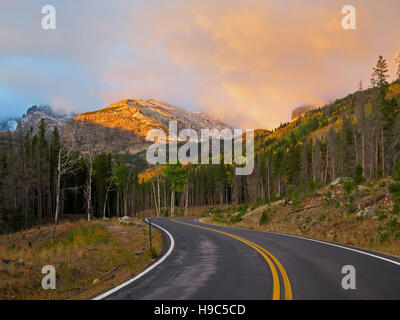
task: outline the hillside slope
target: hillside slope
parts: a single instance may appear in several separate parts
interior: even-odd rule
[[[68,124],[63,138],[71,143],[74,138],[79,149],[84,149],[84,145],[90,145],[97,150],[106,152],[117,153],[127,153],[134,154],[145,149],[151,142],[146,141],[146,136],[150,129],[161,129],[166,133],[168,138],[169,121],[177,121],[178,132],[183,129],[194,129],[199,135],[201,129],[217,129],[230,128],[230,126],[203,113],[190,111],[177,107],[151,100],[146,101],[135,99],[126,99],[97,111],[84,113],[76,117]]]

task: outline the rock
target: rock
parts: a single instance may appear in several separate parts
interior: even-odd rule
[[[367,207],[359,211],[356,215],[356,217],[372,217],[376,215],[377,209],[376,207]]]
[[[100,281],[100,280],[96,278],[95,280],[94,278],[93,285],[94,285],[98,284]]]
[[[335,186],[341,183],[341,178],[338,178],[334,180],[334,181],[330,183],[330,185]]]
[[[25,264],[23,259],[20,259],[14,263],[16,264],[14,265],[19,266],[24,266]]]
[[[362,185],[360,185],[357,187],[357,191],[362,194],[368,193],[369,192],[369,188]]]
[[[33,130],[32,135],[36,135],[39,130],[39,126],[41,119],[44,119],[46,123],[46,136],[49,137],[51,136],[56,126],[60,134],[62,134],[65,128],[66,123],[74,117],[78,115],[74,114],[69,114],[61,112],[55,111],[53,107],[49,106],[33,106],[27,110],[27,113],[20,118],[18,122],[18,127],[22,129],[23,134],[27,133],[32,126]]]
[[[340,177],[334,180],[334,181],[330,183],[330,185],[335,186],[339,184],[343,183],[347,181],[352,181],[352,179],[348,177]]]

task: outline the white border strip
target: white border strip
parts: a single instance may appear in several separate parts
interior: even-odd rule
[[[256,232],[262,232],[284,236],[306,240],[319,243],[336,247],[344,249],[362,254],[369,256],[388,262],[392,263],[396,265],[400,266],[400,262],[395,261],[390,259],[360,250],[355,249],[332,243],[314,239],[299,236],[288,234],[269,231],[265,230],[245,229],[246,228],[231,227],[202,222],[197,220],[199,222],[203,224],[217,226],[225,227],[234,229],[245,230]]]
[[[156,224],[152,223],[155,226],[163,231],[169,236],[171,244],[170,245],[169,250],[165,253],[163,257],[153,264],[148,268],[139,274],[135,277],[108,291],[92,299],[93,300],[99,300],[103,299],[119,290],[124,287],[132,283],[142,277],[163,262],[172,252],[174,248],[175,244],[175,242],[172,236],[168,231]],[[146,217],[145,222],[149,223],[148,219]]]
[[[315,242],[340,248],[355,252],[369,256],[388,262],[395,264],[399,266],[400,266],[400,262],[399,262],[386,258],[363,251],[343,246],[336,244],[318,240],[299,236],[281,233],[273,232],[271,232],[265,231],[272,234],[276,234],[289,237],[301,239]]]

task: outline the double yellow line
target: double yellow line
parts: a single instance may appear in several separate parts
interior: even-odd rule
[[[275,266],[277,266],[282,277],[285,291],[285,300],[292,300],[292,292],[290,283],[289,279],[285,270],[277,258],[268,251],[262,247],[248,240],[243,238],[226,232],[211,228],[196,225],[187,223],[173,219],[171,221],[202,229],[208,230],[220,233],[225,235],[236,239],[246,244],[251,247],[259,253],[266,261],[268,265],[271,270],[273,281],[273,300],[280,300],[280,282],[277,270]]]

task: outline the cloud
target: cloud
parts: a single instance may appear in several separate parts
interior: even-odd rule
[[[0,117],[12,103],[22,104],[31,99],[42,99],[31,103],[51,103],[60,104],[83,111],[95,109],[125,98],[152,98],[180,106],[211,113],[225,121],[241,127],[272,128],[289,119],[291,110],[301,104],[323,104],[353,91],[361,77],[367,85],[374,62],[381,53],[388,59],[391,75],[395,75],[395,66],[392,59],[400,45],[394,40],[400,38],[400,23],[396,16],[400,8],[400,2],[393,0],[375,1],[371,0],[353,1],[357,11],[357,31],[344,31],[341,27],[341,5],[336,1],[294,0],[290,2],[249,0],[244,1],[178,0],[165,1],[154,0],[150,1],[87,1],[82,4],[53,1],[57,11],[57,31],[42,31],[40,26],[42,2],[8,1],[1,4],[0,23],[0,68],[5,71],[0,74],[0,87],[5,94],[0,94]]]

